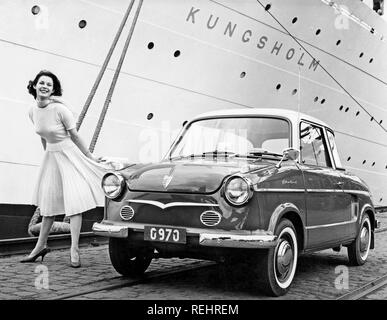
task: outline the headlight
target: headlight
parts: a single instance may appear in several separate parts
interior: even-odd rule
[[[113,173],[108,173],[103,177],[102,182],[102,188],[107,198],[114,199],[121,195],[124,185],[124,179],[121,175]]]
[[[250,182],[244,178],[237,176],[228,179],[225,184],[224,189],[224,195],[226,199],[230,204],[238,206],[245,204],[251,197],[253,192],[252,187]]]

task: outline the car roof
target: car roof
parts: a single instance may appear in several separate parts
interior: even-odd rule
[[[209,118],[221,116],[256,116],[260,115],[267,116],[278,116],[288,118],[292,123],[296,122],[301,119],[321,125],[326,127],[331,128],[331,127],[322,121],[316,118],[303,113],[292,110],[280,108],[238,108],[234,109],[225,109],[212,111],[201,114],[195,117],[194,120],[205,118]]]

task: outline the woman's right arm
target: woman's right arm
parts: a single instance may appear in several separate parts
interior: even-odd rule
[[[46,140],[43,138],[41,138],[41,142],[43,146],[43,149],[46,150]]]
[[[95,161],[96,162],[100,162],[100,159],[96,157],[90,152],[86,146],[86,145],[83,140],[78,133],[76,128],[72,128],[74,129],[68,130],[71,139],[74,143],[80,150],[85,156]]]

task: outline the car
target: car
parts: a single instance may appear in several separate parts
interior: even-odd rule
[[[109,237],[109,253],[112,265],[123,276],[141,276],[155,257],[176,257],[214,260],[229,268],[242,262],[252,274],[251,281],[257,284],[257,288],[271,296],[280,296],[287,293],[295,276],[299,254],[332,248],[337,251],[346,246],[350,265],[363,265],[374,246],[374,233],[377,222],[369,188],[361,179],[347,171],[341,164],[333,130],[326,124],[311,116],[295,111],[281,109],[241,108],[215,111],[200,115],[186,123],[163,159],[159,163],[143,164],[132,164],[121,170],[113,170],[105,175],[101,183],[106,196],[104,220],[93,225],[94,234]]]

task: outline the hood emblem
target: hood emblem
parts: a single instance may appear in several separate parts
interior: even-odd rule
[[[163,178],[162,184],[165,189],[167,189],[167,188],[171,181],[173,177],[172,175],[165,175]]]

